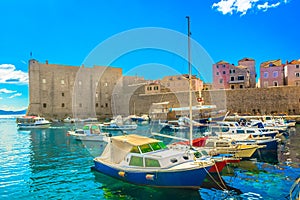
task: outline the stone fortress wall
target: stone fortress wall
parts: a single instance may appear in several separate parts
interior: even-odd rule
[[[300,115],[300,86],[285,86],[283,87],[259,88],[252,88],[236,90],[204,90],[201,94],[205,101],[203,105],[216,105],[217,110],[229,110],[231,113],[257,115],[274,114]],[[165,93],[148,95],[142,94],[136,94],[131,99],[131,105],[134,102],[136,109],[136,114],[149,113],[152,103],[168,101],[170,107],[183,107],[188,105],[188,92],[181,92],[179,93]],[[193,92],[193,105],[197,105],[196,99],[199,95],[198,92]]]

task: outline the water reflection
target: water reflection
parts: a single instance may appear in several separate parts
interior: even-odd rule
[[[218,176],[212,178],[208,177],[204,182],[200,190],[163,189],[138,186],[126,183],[104,175],[98,172],[91,171],[91,166],[93,166],[93,158],[101,153],[105,146],[105,143],[97,142],[81,142],[66,136],[66,131],[73,127],[61,125],[41,130],[17,130],[15,120],[6,120],[0,120],[0,199],[10,199],[14,198],[27,199],[137,199],[249,199],[284,199],[289,194],[289,190],[300,172],[299,160],[300,150],[299,146],[300,140],[299,134],[300,130],[299,124],[295,129],[290,129],[289,135],[284,143],[282,143],[278,150],[278,161],[275,165],[272,162],[255,160],[242,161],[237,165],[226,166],[222,172],[221,180]],[[139,126],[137,130],[129,133],[135,133],[149,136],[149,126]],[[120,132],[113,132],[113,135],[123,134]]]

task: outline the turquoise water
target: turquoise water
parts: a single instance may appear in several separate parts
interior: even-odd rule
[[[212,179],[207,179],[201,189],[197,191],[174,189],[159,189],[137,186],[125,183],[114,179],[92,170],[94,156],[98,155],[104,149],[105,143],[95,142],[87,142],[83,143],[66,136],[66,131],[73,127],[60,125],[56,125],[44,130],[19,131],[16,127],[15,119],[0,119],[0,199],[168,199],[287,199],[290,188],[296,178],[300,175],[299,160],[299,142],[300,126],[298,125],[296,130],[292,130],[290,138],[286,141],[288,145],[282,148],[282,153],[279,153],[279,164],[274,165],[262,162],[248,161],[243,161],[238,165],[226,167],[223,171],[221,181],[217,176]],[[147,132],[148,126],[139,126],[137,132]],[[286,162],[286,158],[291,158],[293,162]],[[117,131],[112,134],[118,134]]]

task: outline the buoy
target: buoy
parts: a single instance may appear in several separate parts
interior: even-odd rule
[[[154,180],[154,175],[152,174],[146,174],[146,179],[149,180]]]
[[[119,171],[118,174],[119,176],[124,177],[125,176],[125,172],[123,171]]]

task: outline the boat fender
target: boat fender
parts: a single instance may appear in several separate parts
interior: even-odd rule
[[[123,171],[119,171],[118,174],[119,176],[124,177],[125,177],[125,172]]]
[[[146,174],[146,179],[149,180],[154,180],[154,175],[152,174]]]

